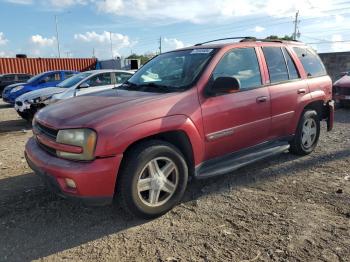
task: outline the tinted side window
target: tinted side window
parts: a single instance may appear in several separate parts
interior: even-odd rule
[[[132,76],[131,74],[123,73],[115,73],[116,82],[117,84],[121,84],[125,82]]]
[[[45,82],[52,82],[59,81],[61,80],[61,76],[60,73],[52,73],[54,74],[50,74],[44,78]]]
[[[286,64],[285,61],[281,48],[277,47],[264,47],[263,50],[267,64],[270,77],[270,81],[271,83],[275,83],[289,80],[289,77]]]
[[[213,80],[219,77],[234,77],[239,80],[241,85],[241,89],[248,89],[258,87],[262,85],[260,69],[256,53],[254,48],[243,48],[241,49],[235,49],[226,54],[221,60],[215,69],[213,73]]]
[[[99,74],[92,77],[85,82],[88,84],[92,87],[97,86],[111,85],[112,84],[111,79],[111,74],[109,73],[102,73],[104,74]]]
[[[310,48],[306,48],[294,47],[293,50],[295,51],[299,58],[305,70],[308,75],[308,77],[314,77],[327,75],[326,69],[325,68],[321,60],[317,54],[311,49]]]
[[[73,76],[75,74],[72,72],[65,72],[64,75],[65,79],[67,79]]]
[[[4,76],[3,79],[3,81],[14,81],[15,79],[14,75],[7,75],[9,76]]]
[[[289,79],[299,79],[300,77],[299,73],[298,72],[294,62],[290,55],[286,49],[287,48],[283,48],[283,52],[287,63],[287,66],[289,74]]]
[[[27,81],[30,77],[31,76],[25,75],[18,75],[18,79],[21,81]]]

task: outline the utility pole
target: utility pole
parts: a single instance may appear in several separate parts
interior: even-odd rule
[[[300,23],[299,18],[299,9],[296,13],[294,23],[294,27],[293,40],[297,40],[297,38],[298,38],[300,34],[298,29],[299,21]]]
[[[58,26],[58,22],[57,15],[53,16],[55,17],[55,21],[56,35],[57,48],[58,54],[58,58],[62,57],[60,55],[60,48],[59,37]]]
[[[93,48],[92,53],[93,51],[93,56],[91,57],[95,58],[95,48]]]
[[[111,48],[110,46],[111,50],[111,52],[112,60],[114,58],[113,51],[112,35],[112,32],[110,32],[110,42]]]
[[[159,40],[159,52],[161,55],[162,51],[162,37],[160,37]]]

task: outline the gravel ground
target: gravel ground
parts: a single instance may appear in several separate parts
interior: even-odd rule
[[[116,206],[96,208],[89,208],[63,200],[50,194],[28,167],[23,157],[24,144],[31,135],[30,126],[18,118],[13,109],[0,104],[0,261],[23,261],[32,260],[55,261],[241,261],[350,261],[350,110],[340,110],[336,112],[335,130],[327,134],[323,125],[321,139],[316,151],[308,157],[297,157],[287,153],[255,164],[231,174],[203,181],[194,181],[190,183],[183,202],[163,217],[150,221],[139,220],[130,217]]]

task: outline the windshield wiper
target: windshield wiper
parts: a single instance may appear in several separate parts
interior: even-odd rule
[[[159,92],[164,93],[177,91],[174,87],[165,85],[157,84],[153,82],[149,83],[147,83],[139,85],[140,89],[139,91],[150,92]]]

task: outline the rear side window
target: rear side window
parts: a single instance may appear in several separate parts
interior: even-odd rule
[[[290,80],[289,79],[289,77],[287,68],[283,53],[280,47],[264,47],[263,50],[266,61],[267,64],[270,77],[270,82],[273,83],[281,82]]]
[[[18,80],[22,81],[26,81],[31,77],[28,75],[18,75]]]
[[[299,79],[300,77],[300,76],[293,60],[290,55],[286,49],[287,48],[283,48],[283,51],[286,61],[289,74],[289,79],[293,80],[295,79]]]
[[[300,60],[309,78],[310,77],[315,77],[327,75],[326,69],[325,68],[321,60],[317,54],[311,49],[310,48],[306,48],[294,47],[293,49],[296,53]]]
[[[111,74],[109,73],[102,73],[104,74],[99,74],[92,77],[88,80],[85,82],[90,85],[89,86],[93,87],[98,86],[111,85],[112,83],[111,78]]]
[[[113,73],[115,74],[116,82],[117,84],[121,84],[125,82],[132,76],[131,74],[123,73]]]
[[[213,73],[213,80],[219,77],[233,77],[237,78],[240,82],[242,90],[249,89],[261,86],[261,77],[260,70],[256,53],[254,48],[242,48],[238,49],[235,49],[227,53],[221,60],[215,69]]]
[[[8,75],[6,76],[5,76],[1,79],[4,81],[14,81],[15,79],[14,75]]]
[[[73,76],[75,74],[72,72],[65,72],[64,75],[64,79],[67,79]]]

